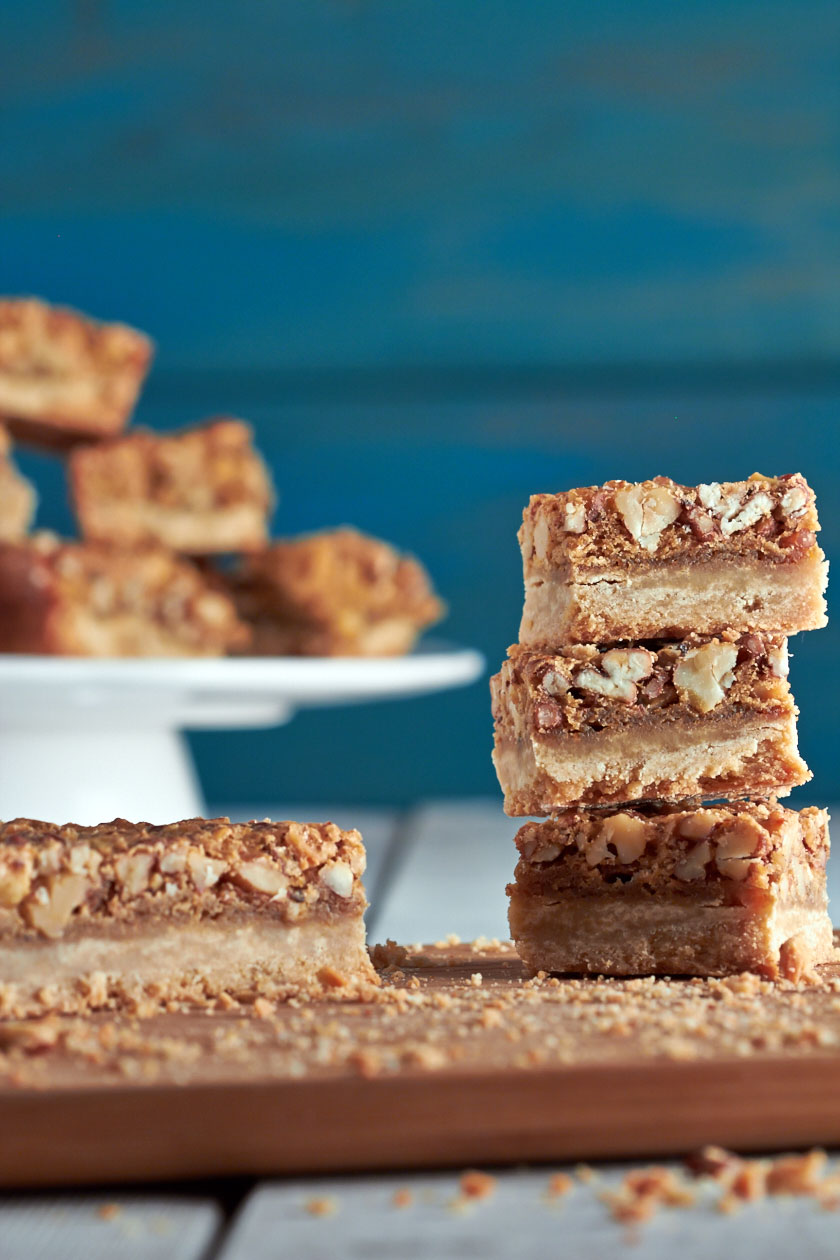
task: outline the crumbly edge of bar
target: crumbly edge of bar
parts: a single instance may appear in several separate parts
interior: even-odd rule
[[[399,552],[389,544],[347,527],[274,543],[260,554],[247,557],[227,579],[241,616],[248,621],[277,622],[299,632],[323,629],[350,640],[368,625],[397,616],[409,617],[422,629],[441,619],[446,607],[433,590],[428,573],[416,558]]]
[[[604,649],[588,645],[574,645],[555,653],[513,646],[499,673],[490,681],[497,729],[521,734],[524,728],[542,736],[562,732],[579,733],[647,721],[668,721],[700,714],[728,715],[735,711],[785,711],[793,705],[787,681],[788,666],[786,641],[783,637],[732,634],[709,639],[694,635],[679,642],[661,644],[656,641]]]
[[[35,510],[37,499],[34,485],[19,472],[12,458],[12,442],[7,430],[0,422],[0,539],[5,541],[23,538],[30,526]]]
[[[93,827],[53,826],[26,818],[0,824],[0,937],[68,937],[98,923],[127,924],[153,918],[190,921],[236,912],[274,916],[292,924],[315,915],[330,917],[361,913],[366,904],[361,878],[365,868],[365,853],[360,834],[328,824],[265,821],[236,825],[225,819],[195,819],[162,827],[116,821]]]
[[[524,511],[519,537],[526,573],[535,568],[550,568],[565,562],[585,567],[608,568],[611,562],[625,564],[666,562],[675,557],[703,562],[720,553],[759,555],[769,562],[783,563],[797,560],[816,546],[815,534],[819,529],[814,493],[800,473],[772,479],[755,473],[749,480],[687,487],[661,476],[642,483],[615,481],[555,494],[535,494]]]
[[[69,308],[55,307],[35,298],[0,299],[0,371],[17,376],[33,373],[50,378],[67,373],[109,375],[124,373],[141,374],[145,372],[152,354],[152,343],[146,335],[124,324],[100,322]],[[45,360],[43,352],[45,346],[48,352]]]
[[[182,641],[223,650],[247,645],[250,633],[238,618],[232,600],[207,582],[197,567],[160,546],[146,545],[124,550],[104,544],[63,542],[45,531],[19,543],[0,544],[0,640],[3,650],[28,651],[27,640],[31,639],[41,651],[84,652],[84,644],[71,641],[75,636],[68,627],[61,628],[75,614],[107,627],[109,620],[129,616],[141,622],[160,623],[175,644]]]
[[[596,893],[606,885],[615,885],[617,891],[639,889],[644,892],[680,889],[701,894],[712,885],[739,901],[779,887],[795,866],[824,883],[824,871],[830,849],[827,811],[812,807],[798,813],[772,802],[737,803],[700,808],[660,806],[599,811],[570,809],[540,823],[527,822],[514,838],[520,855],[514,878],[521,887],[538,893],[568,887]]]
[[[248,502],[267,514],[273,502],[273,492],[267,467],[253,446],[252,426],[236,418],[223,418],[175,433],[157,433],[143,428],[92,446],[79,446],[69,459],[69,475],[76,509],[84,529],[87,520],[94,523],[103,510],[131,513],[134,501],[126,484],[126,470],[136,478],[140,502],[184,511],[221,512]],[[197,491],[202,501],[196,503]]]

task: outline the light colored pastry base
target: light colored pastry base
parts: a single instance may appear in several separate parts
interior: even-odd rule
[[[45,1009],[73,1012],[97,1007],[130,1004],[149,998],[163,1002],[226,993],[235,998],[282,998],[301,993],[330,993],[332,997],[353,996],[363,985],[377,982],[365,945],[364,920],[359,916],[347,916],[329,921],[315,920],[297,926],[275,921],[233,922],[222,919],[189,924],[153,923],[127,931],[80,934],[71,939],[0,942],[0,1012],[18,1016],[43,1013]]]
[[[704,717],[627,727],[584,735],[565,734],[520,740],[497,736],[493,757],[499,781],[505,794],[505,812],[514,816],[543,815],[573,804],[596,805],[616,804],[643,799],[679,800],[699,797],[732,799],[761,794],[789,795],[791,788],[808,781],[810,773],[798,753],[795,715],[772,716],[760,714],[726,718]]]
[[[757,910],[735,905],[704,905],[682,898],[669,901],[655,897],[624,898],[611,892],[597,897],[578,897],[572,893],[550,903],[513,889],[510,896],[509,919],[511,934],[522,960],[534,970],[613,975],[663,974],[713,976],[753,971],[775,979],[785,967],[783,947],[795,939],[798,956],[816,964],[834,959],[832,928],[824,903],[819,908],[775,905]]]
[[[32,520],[36,503],[34,490],[30,483],[20,476],[8,462],[0,458],[0,541],[16,541],[24,537]]]
[[[202,638],[201,633],[179,635],[152,615],[147,618],[127,613],[98,616],[79,605],[54,614],[55,631],[51,638],[61,654],[97,657],[213,657],[224,655],[224,645],[214,636],[212,642]]]
[[[249,502],[204,511],[170,507],[152,500],[140,502],[118,503],[83,503],[77,506],[83,536],[88,539],[129,546],[143,543],[156,542],[177,552],[194,555],[260,550],[267,544],[266,508]]]
[[[248,655],[282,656],[287,655],[322,656],[376,657],[405,655],[412,650],[422,629],[414,619],[395,616],[378,620],[360,628],[352,634],[332,630],[328,627],[308,627],[292,623],[257,622],[253,624],[253,640],[241,653]]]
[[[524,608],[518,642],[529,647],[556,647],[577,642],[592,643],[659,638],[683,638],[693,632],[711,636],[725,631],[791,634],[827,625],[825,591],[829,566],[816,546],[804,560],[792,564],[749,563],[734,557],[705,564],[657,564],[583,572],[534,572],[526,578]]]
[[[59,444],[67,440],[112,436],[123,430],[139,389],[140,379],[127,379],[114,394],[112,402],[103,398],[103,381],[97,376],[58,379],[18,377],[0,372],[0,415],[8,428],[18,439]]]

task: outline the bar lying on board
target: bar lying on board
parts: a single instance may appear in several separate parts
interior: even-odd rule
[[[123,429],[133,409],[152,357],[152,344],[145,335],[123,324],[99,323],[75,311],[53,306],[34,298],[0,298],[0,417],[18,438],[52,447],[113,435]]]
[[[196,555],[262,549],[267,543],[267,519],[274,499],[268,470],[253,447],[251,427],[236,419],[218,419],[182,432],[162,435],[139,429],[106,442],[77,448],[70,457],[69,472],[75,508],[84,538],[126,545],[157,543],[177,551]]]
[[[825,866],[829,851],[828,814],[813,807],[798,813],[771,802],[701,808],[646,807],[622,811],[567,810],[544,822],[526,822],[515,839],[520,854],[513,884],[509,885],[511,932],[521,958],[535,970],[605,974],[723,975],[748,970],[768,976],[797,979],[813,965],[833,960],[832,927],[827,911]]]
[[[826,625],[825,592],[828,565],[814,535],[819,528],[813,492],[800,474],[768,479],[757,474],[746,481],[685,487],[663,477],[636,484],[620,481],[560,493],[534,495],[525,511],[519,537],[524,563],[525,603],[518,641],[524,646],[553,647],[577,642],[598,643],[655,638],[681,638],[692,632],[714,636],[728,629],[787,635]]]
[[[22,819],[0,825],[0,1012],[18,1014],[118,1005],[149,999],[160,1002],[207,998],[225,993],[234,998],[283,997],[302,992],[349,994],[376,980],[365,946],[363,875],[366,857],[360,833],[335,826],[266,821],[235,825],[222,818],[155,826],[116,821],[91,827],[60,826]]]
[[[491,683],[495,729],[494,761],[509,815],[541,815],[572,804],[605,805],[641,799],[734,798],[771,792],[782,796],[811,777],[797,750],[796,709],[787,683],[787,650],[785,638],[748,634],[705,638],[693,635],[679,642],[639,644],[603,650],[581,644],[550,653],[515,647]]]

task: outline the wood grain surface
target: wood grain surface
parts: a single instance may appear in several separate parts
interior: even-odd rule
[[[16,1140],[0,1143],[0,1185],[7,1188],[249,1174],[254,1175],[679,1154],[711,1141],[744,1150],[840,1143],[840,1002],[832,983],[801,989],[744,983],[566,981],[526,984],[516,957],[504,950],[441,946],[411,957],[385,983],[386,1001],[279,1008],[269,1019],[241,1012],[172,1014],[147,1020],[70,1021],[53,1044],[15,1050],[6,1025],[6,1079],[0,1091],[0,1130]],[[398,1006],[395,991],[405,991],[409,1000]]]

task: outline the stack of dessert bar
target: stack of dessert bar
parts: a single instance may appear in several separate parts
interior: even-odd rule
[[[829,848],[827,812],[818,808],[791,811],[776,802],[812,776],[797,751],[796,708],[788,684],[787,636],[824,625],[827,564],[815,538],[819,528],[813,492],[800,474],[774,478],[755,475],[746,481],[685,487],[663,477],[637,484],[619,482],[531,498],[519,536],[524,562],[525,602],[519,638],[492,684],[495,736],[494,760],[509,814],[549,817],[526,823],[515,838],[520,857],[509,893],[511,932],[523,960],[537,970],[615,974],[655,973],[713,975],[746,970],[792,978],[832,955],[832,931],[827,912],[825,865]]]
[[[268,470],[253,445],[250,427],[238,419],[217,418],[176,434],[126,428],[151,361],[153,345],[144,334],[120,324],[105,324],[34,299],[1,299],[0,304],[0,651],[106,656],[255,654],[384,655],[408,652],[421,631],[445,611],[420,563],[380,541],[347,528],[271,543],[267,524],[275,498]],[[70,490],[82,541],[71,541],[29,532],[35,505],[34,491],[12,463],[11,438],[67,453]]]

